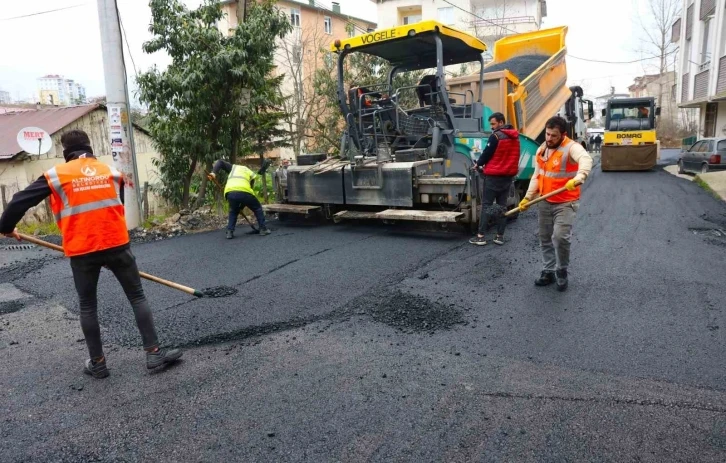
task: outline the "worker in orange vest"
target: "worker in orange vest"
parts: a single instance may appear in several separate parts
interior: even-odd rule
[[[559,291],[565,291],[568,286],[568,268],[570,260],[570,250],[573,225],[579,205],[581,190],[580,184],[584,182],[591,172],[593,160],[584,148],[578,143],[567,137],[567,123],[563,118],[556,116],[547,121],[545,130],[546,140],[539,148],[536,154],[537,168],[531,180],[527,193],[518,206],[521,211],[527,210],[529,201],[563,187],[567,190],[539,203],[539,236],[543,259],[543,269],[541,275],[534,283],[538,286],[546,286],[556,282]]]
[[[90,356],[83,371],[95,378],[106,378],[109,374],[102,346],[97,311],[97,286],[101,267],[106,267],[113,272],[131,303],[146,353],[146,365],[149,370],[175,361],[182,356],[182,350],[160,348],[150,308],[142,287],[134,256],[131,252],[123,205],[123,182],[120,172],[95,159],[88,135],[80,130],[71,130],[60,137],[66,163],[53,167],[24,190],[16,193],[0,218],[0,231],[3,235],[20,239],[16,226],[26,212],[50,196],[51,208],[61,232],[65,255],[69,257],[80,305],[80,322]]]

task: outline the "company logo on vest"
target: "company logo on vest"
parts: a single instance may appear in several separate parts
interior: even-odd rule
[[[85,166],[81,168],[81,173],[88,177],[91,177],[96,175],[97,171],[94,167],[90,166]]]

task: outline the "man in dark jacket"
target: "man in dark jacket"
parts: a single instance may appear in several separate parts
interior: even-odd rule
[[[502,113],[497,112],[491,115],[489,119],[492,131],[486,146],[474,167],[480,170],[483,165],[484,187],[478,235],[470,240],[471,244],[482,246],[488,244],[484,235],[489,222],[493,217],[497,217],[497,233],[493,241],[496,245],[503,245],[506,225],[506,218],[503,213],[506,209],[506,203],[512,183],[519,170],[520,146],[518,131],[510,125],[505,125],[505,119]]]

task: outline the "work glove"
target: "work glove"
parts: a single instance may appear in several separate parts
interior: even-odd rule
[[[578,185],[578,184],[575,179],[571,179],[566,183],[565,188],[569,191],[574,191]]]
[[[530,201],[530,200],[524,198],[520,201],[519,206],[520,213],[526,211],[529,206],[528,205]]]
[[[213,181],[216,177],[217,176],[213,173],[209,173],[207,176],[207,178],[211,181]]]

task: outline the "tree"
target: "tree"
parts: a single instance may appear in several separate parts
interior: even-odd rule
[[[283,94],[285,98],[283,104],[285,125],[289,133],[290,145],[295,155],[308,151],[309,143],[315,136],[311,130],[315,117],[324,110],[325,104],[320,97],[318,89],[314,84],[314,79],[317,71],[325,66],[324,60],[329,53],[326,49],[330,42],[330,35],[325,32],[322,26],[322,15],[318,15],[316,27],[297,28],[283,38],[277,50],[277,60],[286,70],[285,79],[281,85]]]
[[[282,109],[285,99],[280,93],[280,86],[284,76],[265,78],[264,85],[257,88],[251,96],[249,105],[244,108],[243,125],[247,143],[247,152],[259,156],[261,168],[264,164],[264,155],[271,150],[289,145],[289,133],[281,126],[280,121],[286,116]],[[262,175],[262,181],[264,201],[269,203],[269,198],[267,182],[267,175]]]
[[[291,27],[287,18],[276,9],[272,0],[265,0],[248,6],[246,21],[238,25],[233,34],[226,36],[217,29],[217,23],[223,16],[218,0],[205,0],[197,10],[188,10],[180,0],[151,0],[152,20],[150,28],[153,38],[144,44],[144,51],[149,54],[164,49],[173,61],[164,72],[155,67],[138,76],[139,100],[149,106],[148,127],[161,156],[155,162],[162,185],[161,195],[174,205],[185,208],[190,206],[192,180],[195,174],[201,177],[197,194],[196,208],[205,201],[207,181],[204,172],[196,172],[201,165],[209,172],[215,160],[221,158],[234,160],[244,146],[251,146],[240,128],[248,111],[244,106],[243,95],[253,95],[260,87],[265,87],[275,46],[275,38],[284,36]]]
[[[662,130],[668,128],[676,129],[671,98],[665,96],[670,94],[672,85],[665,79],[669,72],[668,60],[676,51],[677,46],[670,39],[670,35],[673,24],[678,17],[682,2],[678,0],[648,0],[649,20],[647,24],[643,22],[643,15],[639,15],[641,28],[645,35],[642,54],[657,61],[657,72],[659,77],[657,102],[664,109],[664,105],[668,105],[664,115],[668,115],[668,121],[661,117]]]

